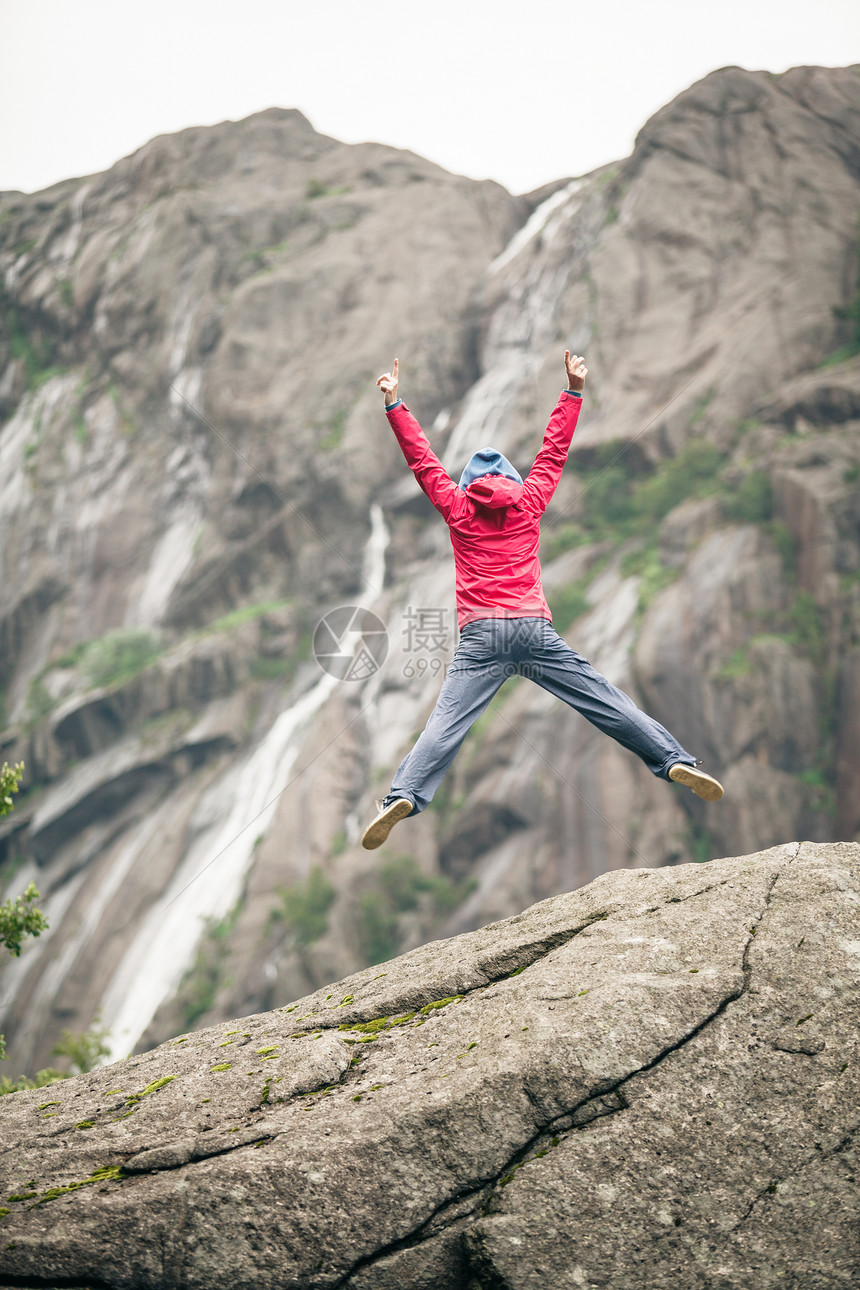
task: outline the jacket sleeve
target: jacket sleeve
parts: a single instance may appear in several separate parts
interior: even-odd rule
[[[420,486],[436,509],[448,520],[460,491],[434,453],[420,425],[404,403],[399,401],[386,410],[389,422],[409,467],[413,472]]]
[[[522,502],[526,508],[542,514],[557,488],[567,456],[582,404],[582,399],[568,391],[563,391],[546,428],[542,446],[525,481]]]

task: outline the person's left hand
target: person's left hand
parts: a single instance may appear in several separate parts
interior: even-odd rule
[[[565,350],[564,357],[569,389],[580,392],[584,389],[585,379],[588,370],[585,365],[584,357],[571,355],[569,350]]]

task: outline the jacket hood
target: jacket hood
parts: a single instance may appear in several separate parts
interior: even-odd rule
[[[492,448],[486,448],[473,454],[461,475],[459,486],[473,500],[484,506],[500,508],[515,504],[520,500],[523,490],[523,479],[505,456]]]
[[[465,491],[469,484],[486,475],[500,475],[516,481],[522,486],[523,480],[521,476],[505,456],[493,448],[486,448],[473,454],[462,473],[458,486]]]
[[[468,485],[464,491],[473,500],[484,506],[492,508],[502,508],[519,503],[523,492],[523,484],[502,475],[486,475]]]

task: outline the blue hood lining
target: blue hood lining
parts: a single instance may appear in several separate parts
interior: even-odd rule
[[[523,484],[523,480],[520,474],[503,454],[492,448],[486,448],[473,454],[462,473],[459,482],[459,487],[465,490],[472,482],[487,475],[501,475]]]

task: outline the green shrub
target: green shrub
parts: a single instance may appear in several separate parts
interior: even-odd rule
[[[5,901],[0,907],[0,942],[15,958],[20,955],[23,938],[27,935],[37,936],[49,926],[48,920],[42,911],[35,907],[33,902],[39,899],[40,892],[31,881],[22,895]]]
[[[306,946],[319,939],[328,929],[328,912],[336,897],[335,889],[319,866],[314,866],[310,871],[307,878],[279,891],[280,903],[272,912],[271,918],[286,924],[298,945]]]
[[[832,776],[827,776],[819,768],[811,768],[798,773],[797,779],[811,790],[810,797],[810,803],[813,809],[819,810],[829,815],[834,815],[837,807],[836,794],[833,785]]]
[[[605,467],[586,479],[584,497],[584,526],[597,535],[607,531],[616,530],[623,534],[627,532],[635,516],[632,479],[627,469],[619,461]]]
[[[617,542],[629,537],[650,532],[678,504],[692,495],[699,495],[716,486],[719,471],[725,459],[723,454],[706,439],[691,439],[676,456],[663,461],[649,474],[637,477],[632,471],[617,445],[611,445],[602,453],[606,463],[585,474],[583,480],[583,517],[581,527],[595,538],[608,538]]]
[[[472,878],[456,883],[444,875],[429,875],[423,872],[413,856],[401,855],[384,861],[377,872],[375,888],[362,893],[357,904],[357,931],[360,950],[369,966],[389,959],[397,953],[399,944],[399,916],[415,910],[425,904],[434,918],[441,918],[453,911],[476,886]]]
[[[690,419],[690,426],[695,427],[703,418],[716,392],[716,388],[712,387],[697,399],[695,407]]]
[[[752,674],[752,665],[748,656],[748,644],[745,644],[734,651],[726,661],[714,674],[714,680],[733,680]]]
[[[206,633],[216,633],[231,630],[236,627],[270,613],[283,609],[292,602],[288,599],[280,599],[261,602],[242,606],[226,614],[211,623],[202,630]]]
[[[788,525],[782,520],[773,519],[769,524],[768,531],[781,559],[785,576],[788,581],[793,581],[796,574],[796,553],[794,537]]]
[[[771,482],[769,476],[762,472],[750,472],[742,477],[741,481],[727,496],[724,503],[724,514],[728,520],[740,523],[762,523],[771,519],[773,512],[773,499]]]
[[[308,200],[312,200],[328,196],[341,195],[349,191],[349,185],[342,185],[329,187],[319,179],[315,177],[310,177],[306,184],[305,196]]]
[[[588,540],[581,526],[575,523],[567,523],[555,528],[550,527],[541,536],[541,558],[544,563],[550,562],[565,551],[581,545]]]
[[[54,700],[51,695],[41,676],[31,679],[28,686],[26,702],[26,711],[28,723],[37,724],[51,711],[54,704]]]
[[[260,655],[250,662],[250,674],[253,679],[266,681],[289,677],[295,670],[296,660],[291,657],[268,657]]]
[[[41,1088],[58,1081],[67,1078],[65,1073],[52,1068],[45,1068],[38,1071],[32,1079],[24,1075],[19,1076],[18,1080],[13,1080],[8,1077],[0,1077],[0,1095],[21,1091]]]
[[[402,855],[385,861],[379,868],[379,881],[388,902],[397,913],[411,911],[418,907],[422,895],[429,894],[434,912],[438,914],[446,914],[459,904],[464,895],[461,885],[453,882],[444,875],[428,875],[423,872],[415,859],[408,855]]]
[[[553,617],[553,622],[557,631],[563,632],[592,607],[586,590],[608,563],[609,556],[602,556],[593,563],[588,571],[578,579],[557,589],[547,597]]]
[[[24,763],[20,762],[11,768],[5,760],[0,768],[0,817],[4,816],[12,811],[14,804],[12,795],[18,793],[20,783],[25,767]]]
[[[319,447],[324,451],[332,451],[340,446],[346,426],[347,411],[342,409],[333,414],[328,423],[326,432],[319,442]]]
[[[31,881],[22,895],[6,900],[0,907],[0,943],[15,957],[20,956],[24,936],[30,935],[37,937],[50,926],[48,920],[40,909],[36,908],[33,902],[39,898],[40,892]],[[4,1037],[0,1034],[0,1061],[6,1058]],[[9,769],[4,762],[3,773]],[[14,1087],[2,1091],[15,1091]]]
[[[150,632],[140,629],[116,629],[98,640],[88,643],[81,657],[82,669],[89,683],[94,686],[106,686],[130,679],[155,660],[159,652],[158,643]]]
[[[198,1019],[213,1007],[219,989],[224,979],[224,969],[229,937],[240,915],[244,897],[240,897],[231,911],[221,921],[211,918],[206,921],[205,930],[197,949],[192,967],[185,973],[177,993],[177,1001],[183,1017],[184,1029],[190,1030]]]
[[[860,282],[858,282],[858,288],[852,300],[844,307],[838,307],[834,309],[834,315],[846,324],[847,340],[830,358],[825,360],[822,366],[828,366],[848,359],[860,353]],[[860,243],[858,243],[856,256],[858,279],[860,279]]]
[[[706,863],[717,854],[715,842],[710,833],[704,828],[691,822],[688,834],[688,842],[694,863]]]
[[[558,632],[563,632],[578,618],[588,611],[591,607],[588,597],[582,584],[582,579],[563,587],[555,591],[547,598],[553,617],[553,624]]]
[[[357,933],[360,951],[365,962],[370,966],[391,959],[397,953],[398,933],[398,919],[389,902],[381,892],[372,890],[361,893],[357,905]]]
[[[802,590],[797,596],[787,615],[790,641],[820,667],[823,663],[826,655],[827,635],[823,615],[811,593]]]
[[[31,881],[22,895],[5,901],[0,907],[0,943],[15,957],[20,956],[23,938],[27,935],[37,937],[49,927],[48,919],[33,903],[40,895],[39,891]],[[11,768],[5,760],[0,768],[0,817],[10,813],[14,806],[13,795],[19,791],[19,783],[24,770],[24,763],[20,762]],[[0,1080],[0,1093],[18,1091],[23,1088],[38,1086],[21,1076],[19,1081],[12,1081],[5,1077]],[[6,1056],[4,1035],[0,1035],[0,1060],[4,1060]],[[54,1075],[54,1072],[41,1071],[39,1075]]]
[[[648,546],[627,554],[621,562],[621,572],[623,576],[638,576],[640,579],[637,612],[643,614],[659,591],[674,582],[679,575],[680,569],[663,566],[656,546]]]
[[[98,1015],[88,1030],[79,1033],[63,1028],[60,1039],[52,1050],[51,1057],[69,1057],[73,1073],[81,1073],[92,1070],[101,1063],[101,1059],[110,1054],[109,1032],[101,1023]]]
[[[52,377],[66,370],[55,363],[55,341],[38,326],[29,327],[23,322],[16,306],[9,304],[0,287],[0,308],[5,307],[5,320],[11,356],[23,362],[28,389],[34,390]]]
[[[698,491],[704,483],[714,481],[723,461],[723,456],[715,446],[706,440],[695,439],[688,442],[676,456],[662,463],[654,473],[637,485],[634,491],[635,512],[640,528],[647,529],[657,524],[679,503]]]
[[[21,896],[5,901],[0,907],[0,942],[15,958],[20,955],[23,938],[27,935],[37,937],[49,927],[48,919],[33,903],[41,895],[32,881]],[[13,795],[19,791],[19,784],[25,768],[23,761],[11,767],[5,760],[0,768],[0,817],[10,814],[14,806]],[[0,1083],[0,1092],[11,1092],[23,1087],[35,1087],[29,1084],[14,1083],[4,1078]],[[4,1037],[0,1034],[0,1061],[6,1057]]]

